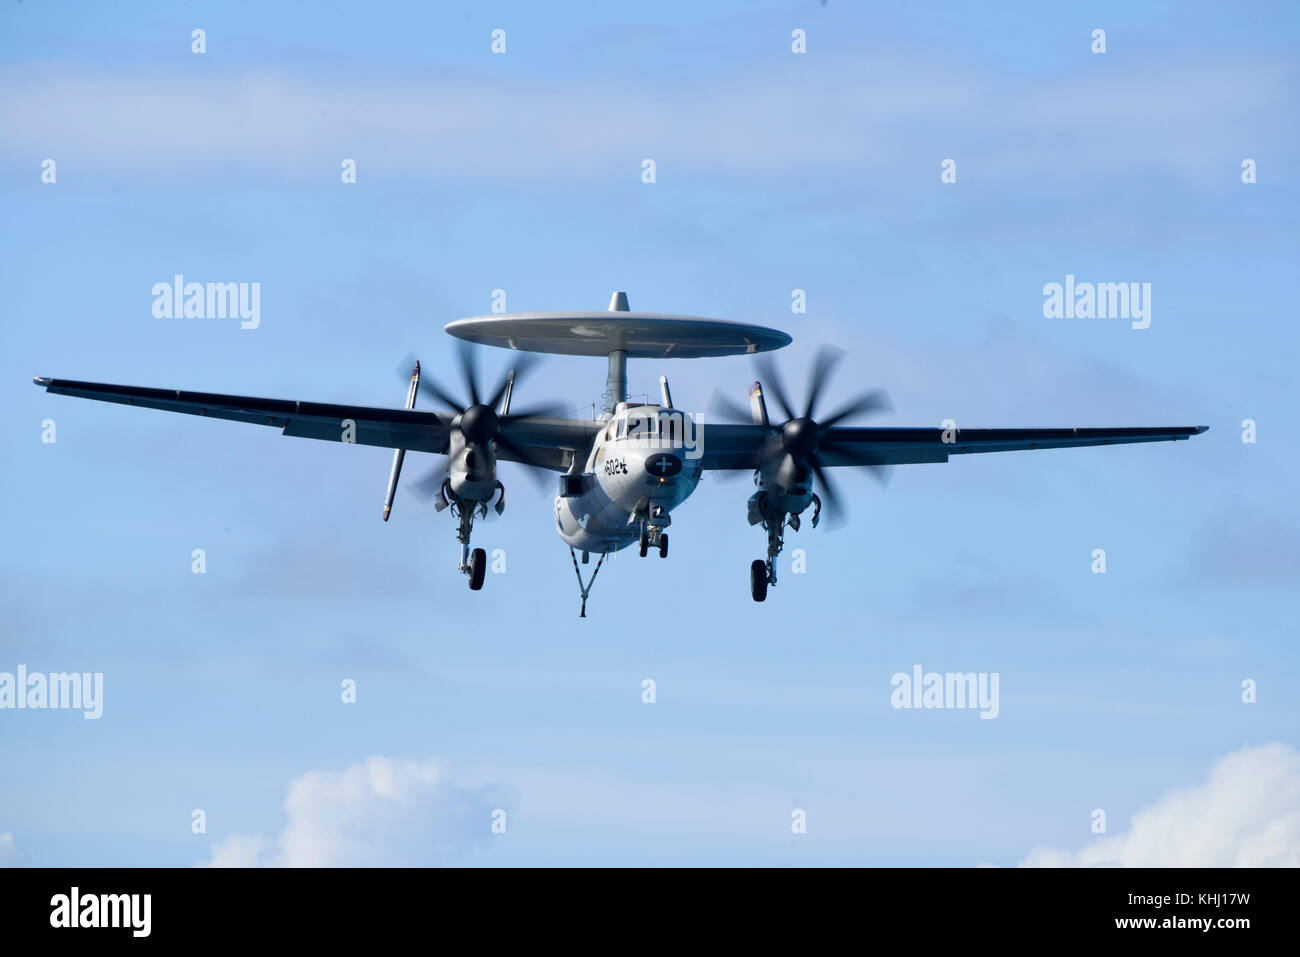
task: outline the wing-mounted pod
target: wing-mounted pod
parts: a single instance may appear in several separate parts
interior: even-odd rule
[[[391,511],[406,450],[399,448],[394,450],[394,457],[390,473],[383,512],[383,520],[387,523]],[[417,359],[412,370],[405,406],[406,410],[414,408],[418,390],[420,375],[420,365]]]
[[[766,405],[763,395],[762,387],[760,381],[756,381],[750,386],[749,397],[752,421],[755,426],[769,427],[769,419]]]

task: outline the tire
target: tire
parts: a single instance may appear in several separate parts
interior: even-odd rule
[[[647,532],[641,531],[639,538],[639,556],[643,558],[647,556],[649,540]]]
[[[768,582],[766,563],[762,560],[754,560],[751,565],[750,574],[751,594],[755,602],[763,602],[767,596]]]
[[[472,551],[469,566],[469,586],[471,590],[477,591],[482,588],[486,570],[486,554],[484,549],[477,548]]]
[[[659,554],[661,558],[666,558],[668,554],[668,545],[669,545],[667,533],[661,533],[659,539],[658,548]]]

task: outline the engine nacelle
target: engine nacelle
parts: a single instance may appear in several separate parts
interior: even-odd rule
[[[453,495],[461,500],[475,502],[486,502],[492,499],[497,489],[496,458],[490,445],[470,445],[465,443],[457,433],[453,432],[448,465],[448,488]]]
[[[798,517],[813,501],[811,470],[805,465],[786,458],[771,479],[765,478],[761,472],[754,473],[757,490],[748,501],[748,520],[750,525],[782,521],[788,515]]]

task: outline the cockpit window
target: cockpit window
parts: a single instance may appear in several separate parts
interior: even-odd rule
[[[626,434],[629,439],[646,440],[655,438],[658,433],[658,417],[653,413],[646,413],[638,412],[627,415],[627,429]]]

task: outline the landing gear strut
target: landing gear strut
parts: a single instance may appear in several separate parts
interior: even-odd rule
[[[477,513],[486,519],[488,508],[488,502],[467,501],[449,493],[445,482],[441,492],[443,504],[441,508],[450,507],[454,516],[458,519],[457,539],[461,546],[461,556],[457,570],[468,576],[470,589],[474,591],[482,590],[484,582],[487,562],[486,553],[483,548],[470,548],[473,523]],[[504,488],[497,484],[502,494],[495,511],[500,514],[504,507]]]
[[[769,586],[775,586],[777,582],[776,565],[775,560],[783,548],[783,533],[787,523],[784,516],[764,520],[763,525],[768,537],[767,556],[766,560],[759,559],[751,563],[750,572],[751,595],[755,602],[763,602],[766,598]],[[792,521],[797,523],[798,519],[794,516]]]
[[[755,602],[762,602],[766,599],[768,588],[777,584],[776,559],[783,549],[784,530],[788,527],[797,532],[801,526],[800,515],[786,513],[777,515],[762,504],[760,499],[762,526],[767,533],[767,560],[758,559],[751,563],[750,572],[751,594]],[[814,528],[818,525],[822,506],[819,498],[815,494],[810,497],[815,510],[811,522]]]

